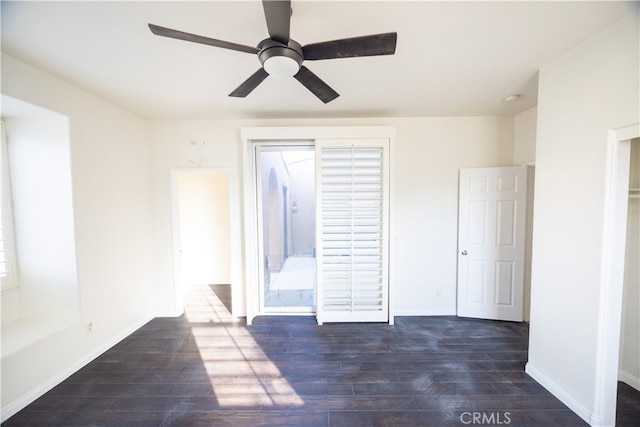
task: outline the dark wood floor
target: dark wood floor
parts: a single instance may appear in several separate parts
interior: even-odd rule
[[[230,298],[228,286],[198,287],[188,298],[186,314],[179,318],[159,318],[152,321],[3,424],[7,426],[358,426],[453,426],[480,425],[547,426],[582,426],[587,425],[559,401],[524,373],[528,341],[528,328],[526,324],[443,317],[399,317],[394,326],[383,324],[328,324],[318,327],[311,317],[259,317],[251,327],[228,315]],[[620,400],[625,405],[619,412],[619,426],[639,425],[640,417],[640,393],[622,388]]]

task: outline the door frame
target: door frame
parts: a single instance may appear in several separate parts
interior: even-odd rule
[[[251,325],[254,318],[261,314],[260,310],[259,291],[258,281],[260,272],[259,265],[260,261],[258,252],[259,246],[257,239],[258,235],[257,198],[255,183],[256,176],[255,157],[252,151],[252,145],[257,142],[277,141],[281,143],[289,141],[305,142],[313,142],[317,139],[328,139],[389,138],[391,151],[393,147],[392,141],[396,133],[395,127],[389,126],[329,126],[325,127],[253,127],[241,128],[243,180],[244,203],[243,207],[244,267],[245,300],[246,308],[247,324]],[[389,316],[392,323],[392,293],[389,297]],[[390,223],[393,217],[393,191],[390,191],[391,199]],[[390,162],[390,179],[393,183],[393,163]],[[390,251],[390,265],[393,261],[393,251]],[[390,285],[392,282],[393,269],[390,269]],[[390,227],[391,234],[394,228]],[[390,233],[390,242],[392,238]]]
[[[180,206],[178,190],[178,176],[182,174],[199,173],[222,173],[227,175],[229,196],[227,202],[227,206],[231,220],[230,227],[229,246],[231,283],[232,291],[238,282],[238,274],[236,266],[237,262],[235,251],[232,250],[233,245],[233,226],[232,197],[231,168],[172,168],[169,170],[170,190],[171,226],[172,248],[173,282],[173,310],[175,315],[180,317],[184,312],[184,301],[185,285],[183,282],[182,267],[180,217]]]
[[[608,131],[603,235],[598,324],[596,354],[596,371],[594,401],[594,406],[591,416],[594,425],[611,425],[615,424],[622,307],[622,297],[624,285],[625,247],[627,224],[627,210],[629,183],[630,155],[631,140],[640,138],[640,123],[633,125]]]

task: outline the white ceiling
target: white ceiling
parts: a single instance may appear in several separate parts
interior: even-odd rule
[[[325,105],[294,79],[269,77],[245,99],[226,96],[261,66],[255,55],[155,36],[148,29],[147,22],[210,37],[253,46],[268,36],[260,1],[189,1],[19,2],[2,1],[2,50],[147,119],[200,119],[233,118],[512,115],[536,105],[537,70],[594,35],[639,6],[639,2],[605,1],[532,2],[382,1],[292,1],[291,38],[302,44],[393,31],[398,33],[397,51],[393,56],[307,61],[306,65],[342,96]],[[516,103],[502,104],[502,98],[512,94],[523,95]]]

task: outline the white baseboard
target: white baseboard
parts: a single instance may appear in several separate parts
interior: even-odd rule
[[[621,369],[622,370],[619,370],[618,376],[619,380],[623,382],[633,388],[639,391],[640,391],[640,378],[637,377],[633,375],[628,372]]]
[[[172,318],[179,317],[184,314],[184,311],[179,311],[181,312],[160,312],[156,313],[155,317],[168,318]]]
[[[591,423],[593,419],[591,411],[587,409],[562,388],[536,368],[529,362],[525,365],[525,372],[545,388],[586,422]]]
[[[152,316],[146,317],[135,323],[111,338],[76,362],[71,364],[68,368],[52,376],[17,399],[9,403],[0,409],[0,422],[4,422],[12,416],[29,405],[68,378],[73,374],[88,364],[154,318]]]
[[[454,316],[457,314],[455,309],[451,310],[452,309],[429,309],[425,310],[393,310],[393,317],[404,316]]]

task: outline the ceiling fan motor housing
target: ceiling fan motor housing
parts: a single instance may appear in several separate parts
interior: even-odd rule
[[[288,44],[286,45],[271,39],[265,39],[258,44],[259,51],[258,57],[263,67],[270,75],[293,76],[299,71],[303,61],[303,57],[302,48],[300,44],[293,40],[289,40]]]

